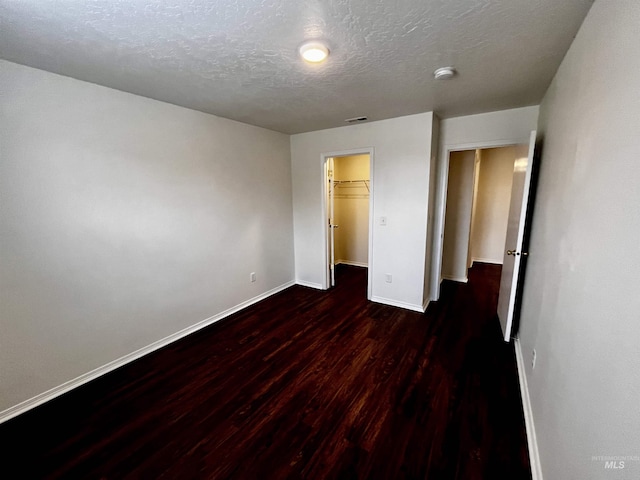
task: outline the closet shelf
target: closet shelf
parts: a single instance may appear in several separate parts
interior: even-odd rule
[[[368,193],[369,191],[370,193],[369,180],[359,180],[333,180],[336,190],[339,188],[361,188],[366,187]]]

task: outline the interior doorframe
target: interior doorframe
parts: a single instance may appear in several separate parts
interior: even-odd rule
[[[371,301],[372,295],[374,258],[373,253],[374,202],[374,147],[366,147],[355,149],[321,153],[322,185],[322,214],[324,257],[323,279],[322,288],[325,290],[329,289],[329,246],[328,244],[329,228],[327,220],[328,209],[327,202],[328,193],[327,184],[327,160],[330,158],[361,155],[369,155],[370,168],[369,173],[369,216],[368,239],[368,267],[367,299]]]
[[[475,142],[459,144],[449,144],[442,146],[438,165],[436,195],[436,201],[434,225],[435,230],[432,261],[431,294],[431,300],[434,301],[438,300],[440,296],[440,288],[442,280],[442,262],[444,242],[444,229],[446,210],[446,202],[448,187],[448,179],[450,158],[450,154],[457,151],[476,150],[505,147],[524,144],[528,144],[531,140],[528,138],[507,139],[481,142]]]

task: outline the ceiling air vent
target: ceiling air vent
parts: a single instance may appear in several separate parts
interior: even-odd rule
[[[351,123],[349,124],[363,122],[368,120],[369,119],[365,116],[359,116],[361,117],[356,117],[348,119],[345,120],[346,123]]]

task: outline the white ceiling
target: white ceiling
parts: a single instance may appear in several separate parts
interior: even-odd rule
[[[536,104],[540,101],[593,0],[188,0],[171,2],[98,0],[82,1],[0,0],[0,58],[286,133],[295,133],[345,125],[344,119],[364,115],[375,120],[435,110],[442,118]],[[311,66],[298,59],[297,49],[304,39],[325,39],[332,52],[326,64]],[[461,75],[449,82],[435,82],[431,73],[439,66],[455,65]]]

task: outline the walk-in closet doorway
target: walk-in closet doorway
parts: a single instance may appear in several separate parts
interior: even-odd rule
[[[326,204],[327,272],[327,289],[336,285],[336,268],[340,265],[346,265],[368,269],[368,299],[371,295],[371,239],[372,181],[372,152],[336,154],[325,156]]]

